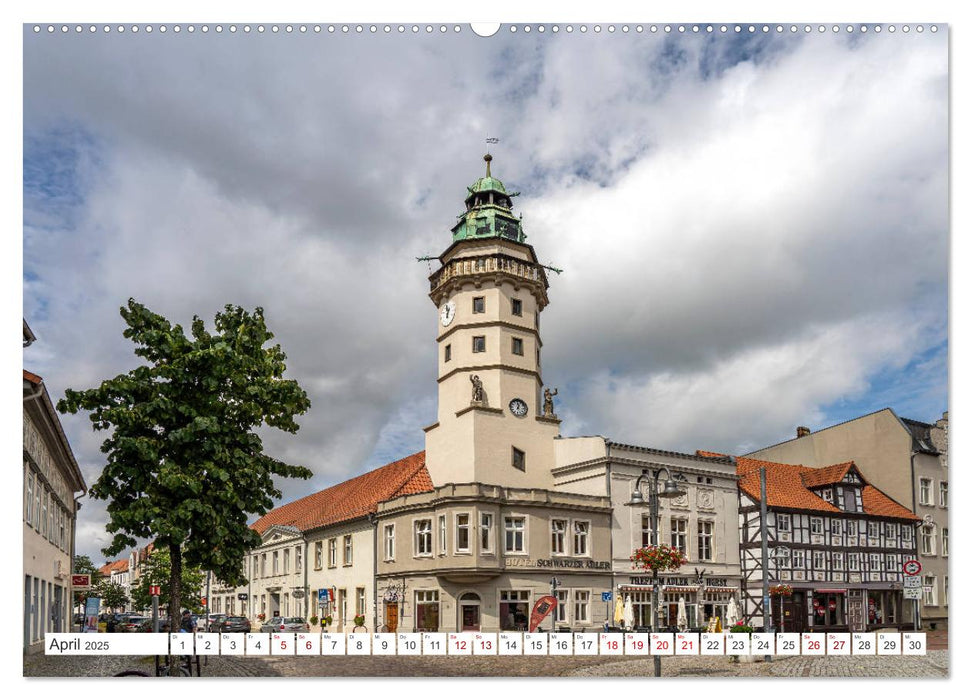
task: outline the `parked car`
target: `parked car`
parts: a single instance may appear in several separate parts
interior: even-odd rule
[[[151,626],[151,618],[142,616],[130,615],[116,622],[114,632],[139,632],[141,625],[147,621]]]
[[[251,632],[251,625],[249,621],[246,617],[236,616],[225,616],[215,629],[215,631],[229,633],[247,633]]]
[[[150,633],[153,632],[153,622],[151,617],[143,618],[143,621],[139,623],[138,632],[146,632]],[[170,630],[169,622],[167,618],[160,618],[159,623],[159,631],[162,633],[168,633]]]
[[[305,619],[301,617],[273,617],[261,626],[261,632],[277,632],[281,631],[288,632],[309,632],[309,625]]]
[[[207,631],[212,632],[219,631],[219,627],[222,622],[228,617],[226,614],[210,614],[208,618],[209,620],[207,628]]]

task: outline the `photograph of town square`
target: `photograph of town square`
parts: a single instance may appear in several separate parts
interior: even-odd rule
[[[24,25],[23,450],[23,675],[28,676],[572,676],[949,677],[948,29],[947,25],[781,25],[519,24],[481,36],[466,25],[167,24]],[[747,654],[708,656],[511,655],[425,656],[227,655],[173,657],[45,654],[49,634],[182,632],[391,633],[925,633],[923,655],[857,657]]]

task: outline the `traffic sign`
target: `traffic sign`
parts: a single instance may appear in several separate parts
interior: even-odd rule
[[[922,596],[922,588],[905,588],[903,591],[903,598],[906,600],[920,600]]]
[[[908,560],[903,563],[903,572],[910,576],[916,576],[921,572],[922,568],[921,564],[916,560]]]
[[[238,600],[244,601],[248,600],[248,593],[238,593],[237,596]]]
[[[921,583],[921,576],[906,576],[906,574],[903,578],[903,586],[905,589],[910,588],[920,588],[922,584]]]
[[[160,585],[149,585],[149,594],[153,596],[160,595],[161,591]]]
[[[608,591],[604,592],[602,592],[602,602],[610,602],[612,599],[612,592]]]

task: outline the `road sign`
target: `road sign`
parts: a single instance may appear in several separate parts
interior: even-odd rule
[[[604,592],[602,592],[602,602],[610,602],[612,599],[612,592],[608,591]]]
[[[71,574],[72,586],[75,588],[89,588],[91,584],[90,574]]]
[[[910,588],[920,588],[922,584],[921,583],[921,576],[906,576],[906,574],[903,578],[903,586],[905,589]]]
[[[239,593],[237,596],[238,600],[244,601],[248,600],[248,594],[246,593]]]
[[[906,600],[920,600],[922,596],[922,588],[905,588],[903,591],[903,598]]]
[[[921,564],[916,560],[906,560],[903,565],[903,572],[910,576],[916,576],[921,572],[922,568]]]
[[[160,595],[161,591],[160,585],[149,585],[149,594],[153,596]]]

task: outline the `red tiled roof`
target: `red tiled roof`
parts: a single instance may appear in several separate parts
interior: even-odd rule
[[[43,381],[41,377],[23,368],[23,379],[28,381],[35,386],[40,384]]]
[[[110,576],[111,573],[128,571],[128,559],[115,560],[117,561],[107,563],[103,566],[99,568],[99,572],[106,576]]]
[[[807,488],[838,483],[843,479],[850,468],[854,466],[853,462],[847,462],[818,469],[813,469],[803,473],[803,482]]]
[[[261,534],[273,525],[291,526],[304,531],[359,518],[376,511],[378,503],[401,495],[425,492],[433,489],[431,478],[425,466],[425,453],[422,451],[316,493],[276,508],[257,520],[251,527]]]
[[[760,501],[759,468],[766,467],[766,500],[768,506],[829,513],[842,512],[834,505],[827,502],[806,487],[810,485],[820,485],[837,482],[851,468],[859,470],[853,462],[842,463],[817,470],[809,467],[771,462],[739,456],[736,460],[736,470],[739,477],[739,487],[754,500]],[[864,482],[862,497],[864,514],[915,520],[919,520],[918,516],[893,500],[878,489]],[[834,474],[840,474],[839,478],[834,478]]]

